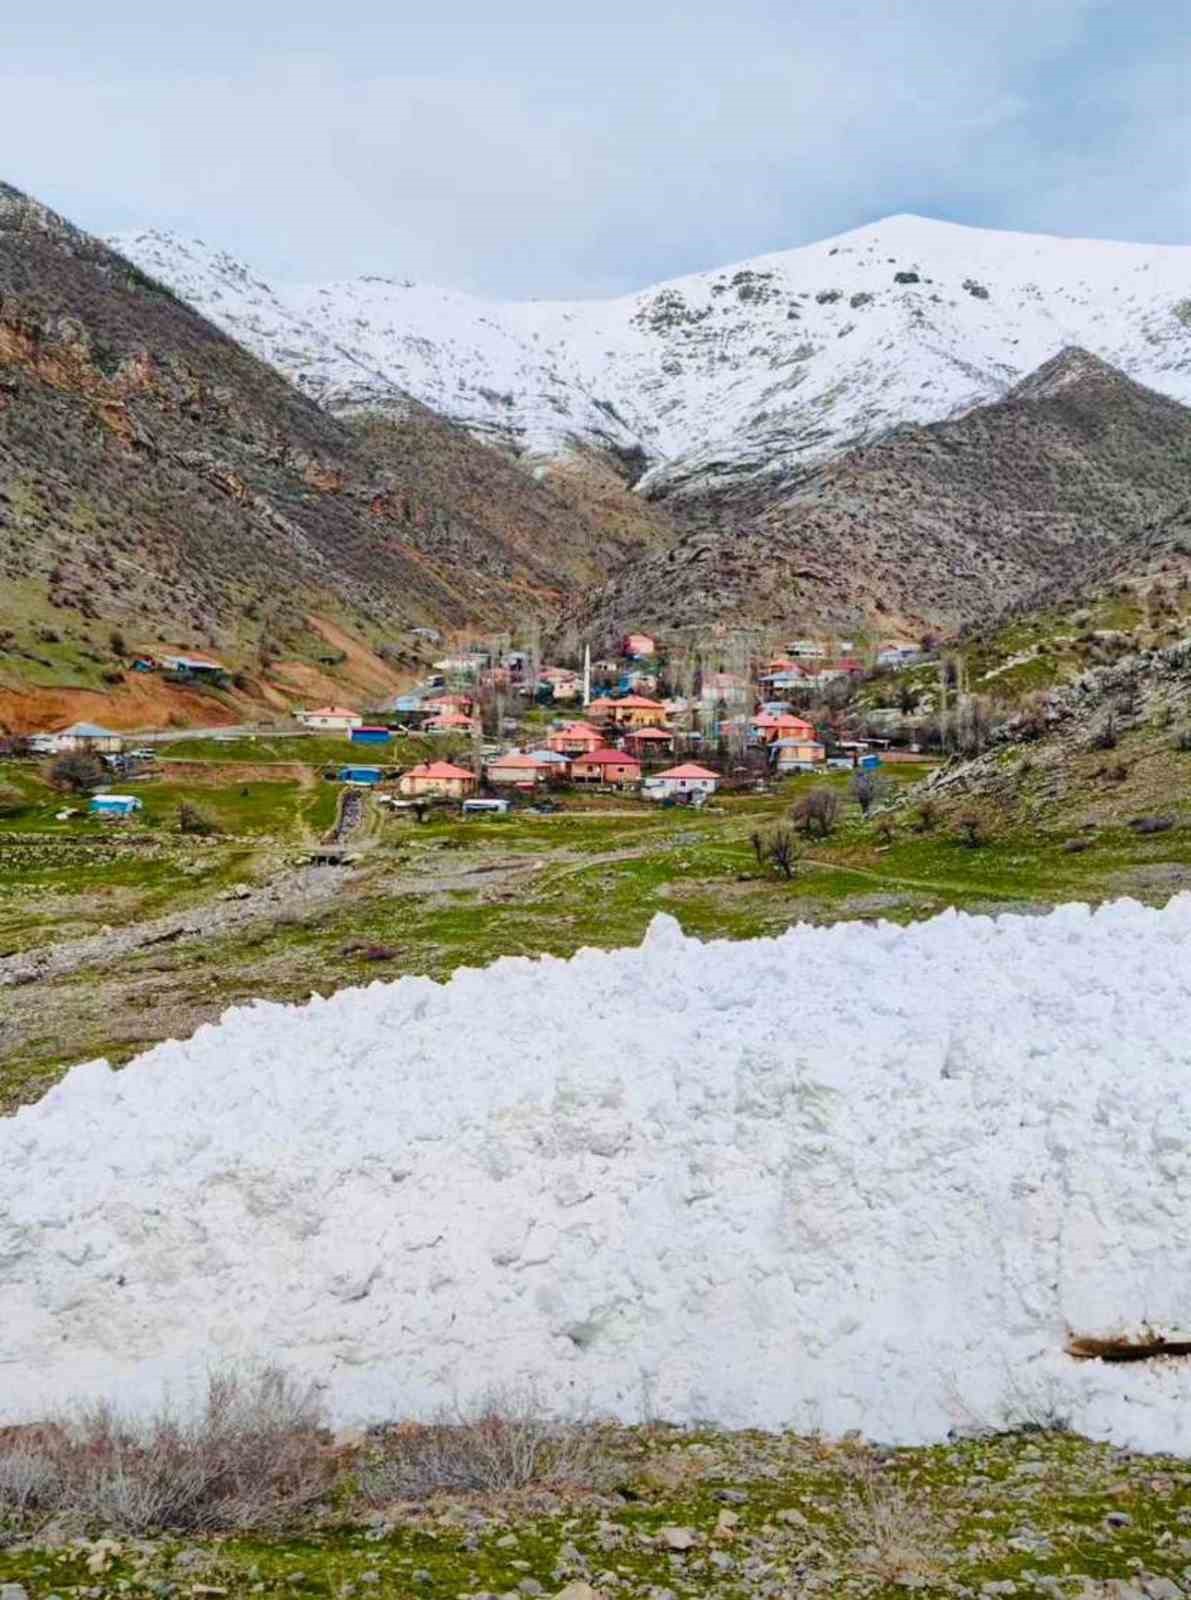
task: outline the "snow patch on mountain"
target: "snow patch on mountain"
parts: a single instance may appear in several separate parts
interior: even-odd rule
[[[341,1418],[425,1413],[498,1384],[534,1379],[559,1407],[737,1424],[848,1430],[909,1443],[942,1438],[953,1426],[1056,1418],[1133,1448],[1191,1450],[1191,1365],[1178,1360],[1111,1365],[1072,1358],[1071,1338],[1189,1337],[1191,1172],[1191,895],[1160,909],[1066,906],[1043,918],[945,916],[914,926],[798,927],[775,939],[702,944],[659,917],[641,948],[499,962],[439,984],[413,976],[293,1007],[257,1003],[114,1071],[103,1061],[78,1067],[39,1103],[0,1121],[0,1366],[6,1421],[90,1392],[151,1404],[167,1383],[176,1396],[212,1362],[271,1359],[324,1380]]]
[[[904,214],[825,241],[670,281],[622,298],[587,302],[495,302],[393,278],[368,277],[314,286],[272,286],[220,250],[153,230],[123,234],[109,241],[334,411],[400,406],[406,393],[517,453],[549,457],[592,443],[644,461],[643,489],[662,491],[768,474],[784,477],[905,422],[933,422],[999,398],[1064,346],[1082,346],[1161,392],[1191,404],[1191,247],[1142,245],[982,230]]]

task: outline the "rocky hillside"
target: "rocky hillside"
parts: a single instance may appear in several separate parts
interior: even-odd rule
[[[878,631],[951,627],[980,618],[1046,588],[1067,592],[1094,570],[1106,577],[1168,547],[1191,506],[1191,409],[1142,386],[1085,351],[1068,349],[1021,382],[1006,399],[946,422],[903,426],[816,469],[786,492],[758,482],[686,498],[690,532],[673,548],[622,573],[582,605],[579,621],[607,629],[627,619],[665,629],[729,619],[742,623],[804,625],[816,617],[854,628],[871,619]]]
[[[274,284],[214,247],[151,230],[120,235],[118,247],[335,412],[404,406],[406,393],[517,452],[553,457],[580,444],[608,451],[631,468],[648,494],[705,493],[716,484],[795,479],[803,470],[902,423],[932,423],[1007,396],[1019,381],[1068,345],[1085,347],[1158,392],[1191,402],[1191,249],[1024,235],[963,227],[914,216],[895,216],[820,243],[677,279],[616,300],[499,304],[393,276],[300,287]]]
[[[407,397],[382,424],[354,424],[335,418],[134,264],[18,191],[0,185],[0,720],[29,691],[62,688],[119,699],[136,688],[120,666],[127,652],[172,647],[217,653],[241,673],[242,693],[257,701],[279,688],[278,665],[289,658],[305,662],[310,692],[335,692],[335,666],[344,685],[384,682],[385,669],[369,649],[419,623],[447,628],[508,622],[532,610],[551,611],[572,585],[592,582],[667,533],[664,517],[634,499],[615,525],[568,497],[556,481],[539,481]],[[144,709],[148,721],[170,710],[190,721],[203,712],[180,694],[175,705]],[[78,713],[120,721],[89,698]],[[38,701],[37,718],[66,708]]]

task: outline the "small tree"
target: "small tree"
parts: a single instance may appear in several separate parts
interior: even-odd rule
[[[862,813],[866,818],[873,806],[884,800],[888,796],[889,786],[886,780],[876,771],[869,769],[860,769],[855,772],[850,783],[850,794],[859,806]]]
[[[179,803],[178,814],[178,826],[181,833],[196,836],[211,836],[220,833],[219,826],[212,817],[192,802],[184,800]]]
[[[109,642],[112,653],[119,657],[123,657],[128,653],[125,637],[119,628],[113,628],[109,637]]]
[[[0,817],[10,817],[18,815],[27,808],[28,802],[22,791],[12,784],[0,782]]]
[[[830,836],[838,822],[842,806],[839,794],[832,788],[820,787],[811,791],[796,802],[791,811],[791,820],[802,829],[808,837],[815,834],[822,838]]]
[[[938,822],[939,810],[937,802],[928,797],[923,799],[918,809],[916,828],[918,832],[927,833],[933,831]]]
[[[982,820],[977,816],[970,814],[960,818],[957,827],[961,843],[970,848],[978,848],[987,843],[987,835]]]
[[[49,781],[56,788],[65,792],[80,794],[98,787],[107,778],[107,772],[99,757],[89,750],[64,752],[54,760],[49,769]]]
[[[773,829],[768,839],[768,858],[775,869],[789,881],[793,879],[799,857],[799,852],[793,828],[779,826]]]

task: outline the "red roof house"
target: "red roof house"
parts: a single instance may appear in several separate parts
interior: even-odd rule
[[[602,749],[579,756],[573,763],[571,771],[573,780],[577,782],[608,784],[623,786],[639,784],[641,780],[641,765],[637,759],[624,751]]]
[[[474,774],[466,769],[444,761],[421,763],[401,776],[398,786],[402,794],[411,797],[441,796],[447,798],[462,798],[475,791],[477,780]]]

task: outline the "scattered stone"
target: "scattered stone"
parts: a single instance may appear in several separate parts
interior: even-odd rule
[[[687,1527],[676,1526],[670,1525],[659,1530],[659,1537],[663,1545],[668,1549],[675,1552],[685,1552],[694,1548],[698,1542],[698,1536],[695,1531]]]
[[[1104,1519],[1105,1526],[1111,1529],[1121,1529],[1131,1525],[1133,1519],[1127,1512],[1113,1511],[1107,1514]]]

